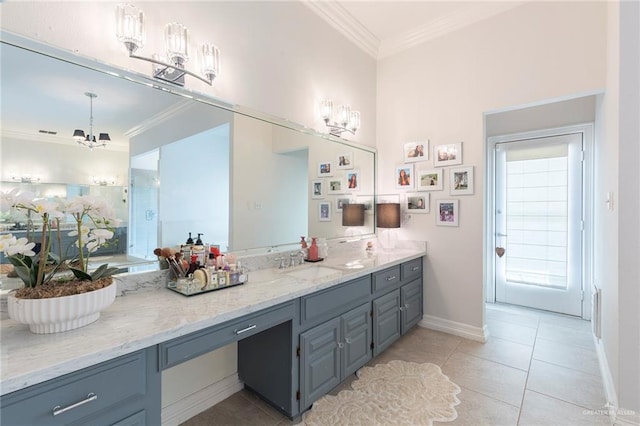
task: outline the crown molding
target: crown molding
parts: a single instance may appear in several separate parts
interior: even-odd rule
[[[306,6],[334,28],[345,36],[350,40],[358,47],[373,58],[377,60],[380,41],[378,38],[336,1],[323,1],[301,0]]]
[[[167,121],[175,118],[175,114],[185,111],[194,106],[190,99],[185,99],[179,101],[162,111],[141,122],[141,123],[129,129],[123,133],[125,137],[131,138],[139,135]]]

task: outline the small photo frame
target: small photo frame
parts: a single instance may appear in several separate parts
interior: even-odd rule
[[[320,180],[313,180],[311,183],[311,198],[314,199],[323,199],[324,197],[324,182],[326,181]]]
[[[346,174],[346,181],[345,186],[347,191],[359,191],[360,189],[359,171],[357,170],[353,170],[351,171],[347,171]]]
[[[404,164],[406,165],[397,166],[395,172],[395,187],[398,189],[414,189],[413,179],[414,181],[414,173],[413,175],[414,168],[412,164]]]
[[[438,145],[434,147],[434,167],[441,167],[453,165],[457,165],[462,164],[462,141],[457,143],[448,144],[442,145]]]
[[[474,172],[473,167],[465,167],[461,168],[454,168],[450,169],[450,179],[449,177],[450,186],[449,190],[451,195],[472,195],[474,192]]]
[[[336,169],[341,170],[353,169],[354,166],[353,161],[353,154],[354,153],[351,152],[347,153],[338,154],[336,163],[337,165]]]
[[[424,161],[428,160],[428,152],[429,140],[423,141],[409,142],[404,144],[403,154],[404,162],[415,162]]]
[[[441,226],[451,226],[455,227],[459,226],[459,215],[458,200],[436,200],[436,225]]]
[[[318,177],[326,177],[333,176],[333,173],[332,162],[328,161],[324,162],[322,162],[318,163]]]
[[[341,178],[332,178],[327,181],[327,194],[343,194],[344,192],[344,186],[345,188],[344,180]]]
[[[331,202],[326,201],[328,202],[322,202],[318,203],[318,220],[321,222],[327,222],[331,221]]]
[[[406,212],[410,214],[424,214],[429,213],[430,193],[414,192],[416,193],[406,193]]]
[[[347,198],[337,198],[336,201],[336,212],[342,212],[344,204],[350,204],[351,202],[350,198],[346,197]]]
[[[432,191],[443,190],[443,169],[431,169],[429,170],[416,170],[416,189],[419,191]]]

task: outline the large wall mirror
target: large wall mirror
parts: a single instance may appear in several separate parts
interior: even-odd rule
[[[2,191],[18,187],[35,192],[43,197],[69,197],[88,193],[108,199],[123,220],[118,236],[121,241],[108,255],[119,255],[127,262],[155,259],[153,248],[185,243],[189,233],[231,252],[293,244],[302,236],[333,238],[374,234],[373,209],[366,211],[364,226],[342,227],[342,208],[345,203],[363,203],[369,208],[374,197],[376,153],[374,149],[327,137],[289,123],[223,103],[199,94],[157,83],[146,77],[83,58],[3,32],[1,48],[2,94]],[[106,147],[89,148],[76,142],[72,137],[76,128],[89,132],[91,116],[94,135],[107,132],[111,140]],[[23,219],[5,211],[0,213],[0,232],[19,232],[24,228]]]

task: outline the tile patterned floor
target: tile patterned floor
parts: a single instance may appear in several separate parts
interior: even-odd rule
[[[462,403],[456,407],[459,417],[453,422],[436,424],[450,425],[491,426],[513,425],[532,426],[569,425],[609,425],[609,418],[593,412],[605,406],[605,396],[589,322],[569,317],[504,305],[488,304],[486,312],[486,321],[491,335],[489,341],[483,344],[417,326],[368,364],[373,365],[396,359],[417,362],[429,362],[439,365],[444,373],[463,390],[458,396]],[[183,426],[228,425],[289,425],[296,424],[247,391],[241,391],[206,411],[185,422]],[[330,393],[334,394],[350,387],[353,376]]]

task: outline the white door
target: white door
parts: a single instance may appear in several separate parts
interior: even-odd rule
[[[582,315],[583,286],[582,281],[583,175],[582,165],[583,137],[582,132],[548,137],[498,143],[495,150],[495,191],[496,301],[578,316]]]

